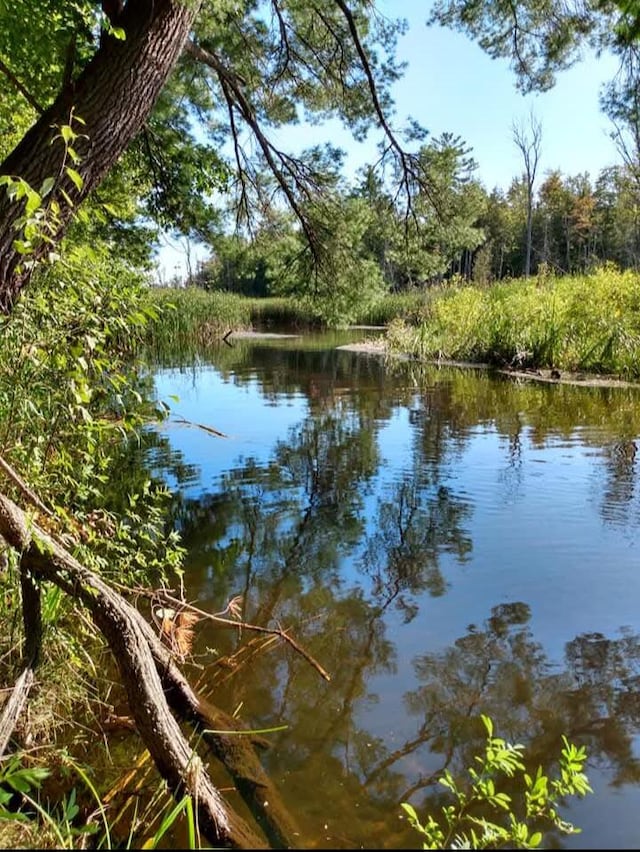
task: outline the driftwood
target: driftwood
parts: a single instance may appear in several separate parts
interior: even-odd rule
[[[24,686],[15,689],[21,700],[12,702],[18,709],[0,716],[0,745],[10,737],[29,690],[38,649],[39,600],[33,578],[48,580],[85,605],[112,650],[119,669],[137,729],[172,794],[179,799],[186,794],[192,798],[201,833],[214,845],[235,848],[296,848],[297,830],[278,794],[259,761],[249,737],[235,734],[239,723],[195,693],[169,653],[140,612],[97,575],[78,562],[65,548],[43,530],[6,496],[0,494],[0,535],[20,553],[24,615],[27,640],[24,652]],[[259,834],[225,803],[211,780],[201,759],[188,743],[171,709],[184,720],[191,722],[213,752],[227,768],[264,834]]]

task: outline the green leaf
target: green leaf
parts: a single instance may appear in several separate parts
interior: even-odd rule
[[[492,738],[493,732],[493,723],[492,719],[482,713],[481,718],[483,723],[487,731],[488,736]]]
[[[60,127],[60,133],[64,141],[67,145],[78,136],[73,129],[68,125],[64,125]]]
[[[84,181],[80,174],[74,169],[71,167],[66,167],[65,171],[69,178],[72,180],[79,192],[83,189]]]
[[[55,184],[55,180],[51,177],[47,177],[43,182],[40,190],[40,194],[43,198],[50,193],[53,188]]]
[[[414,807],[409,803],[401,803],[401,806],[408,815],[412,820],[418,821],[418,816],[416,811]]]
[[[29,187],[27,188],[27,198],[25,210],[27,216],[32,216],[42,204],[42,199],[39,193]]]

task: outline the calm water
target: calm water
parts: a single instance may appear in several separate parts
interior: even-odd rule
[[[562,812],[584,830],[574,837],[547,834],[547,846],[561,848],[640,848],[640,498],[634,441],[640,437],[640,392],[521,383],[475,371],[396,362],[336,349],[341,337],[235,342],[190,369],[160,369],[156,376],[157,394],[174,409],[149,460],[177,492],[175,522],[188,549],[186,595],[217,613],[237,594],[243,598],[242,618],[254,624],[283,627],[332,676],[329,683],[294,649],[279,641],[260,651],[257,634],[214,628],[201,629],[197,646],[200,680],[219,704],[257,728],[287,726],[271,735],[264,761],[300,825],[300,848],[420,848],[420,839],[400,817],[400,802],[409,800],[422,812],[442,803],[438,777],[444,768],[461,774],[484,742],[479,713],[494,717],[498,735],[524,743],[545,768],[559,752],[561,733],[589,750],[587,771],[595,793]],[[225,654],[236,654],[236,670],[214,664]],[[222,439],[180,418],[226,433]]]

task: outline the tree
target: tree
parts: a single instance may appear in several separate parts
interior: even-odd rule
[[[358,138],[375,122],[382,128],[387,140],[387,154],[401,162],[401,181],[408,190],[410,174],[415,174],[416,159],[406,153],[386,117],[391,102],[387,86],[400,74],[393,61],[393,44],[403,24],[378,17],[368,0],[326,0],[313,6],[298,2],[247,0],[238,4],[220,0],[159,0],[155,3],[78,0],[60,17],[52,0],[40,8],[30,0],[21,0],[16,10],[22,22],[14,21],[13,10],[3,12],[5,62],[0,67],[37,120],[0,166],[10,191],[0,197],[0,310],[8,312],[37,261],[66,234],[74,209],[96,188],[131,144],[150,172],[149,209],[184,228],[200,228],[201,219],[186,215],[188,204],[176,205],[176,186],[207,191],[212,186],[197,186],[206,160],[230,138],[232,152],[228,169],[215,165],[210,178],[237,190],[237,220],[247,223],[253,212],[273,203],[273,189],[298,216],[307,243],[316,251],[319,241],[314,225],[305,215],[305,202],[324,188],[325,173],[275,146],[269,130],[305,117],[341,116]],[[16,241],[25,224],[25,196],[31,214],[41,199],[50,215],[40,239]],[[43,49],[24,38],[31,16],[43,29]],[[195,143],[192,124],[196,117],[205,123],[206,145]],[[176,97],[167,104],[158,101],[171,72]],[[153,116],[154,105],[169,116],[169,127]],[[269,188],[259,177],[266,167],[275,180]],[[44,60],[50,64],[46,73],[30,73]],[[47,41],[45,23],[52,33]],[[29,263],[23,261],[28,247]]]
[[[512,130],[513,139],[523,158],[524,169],[523,178],[526,188],[526,230],[525,277],[529,277],[531,270],[532,236],[534,193],[534,186],[540,154],[542,128],[540,123],[531,112],[529,119],[529,129],[525,128],[524,123],[514,124]]]
[[[416,185],[412,215],[406,222],[397,211],[392,244],[392,258],[407,286],[420,285],[448,274],[460,273],[470,277],[471,255],[482,242],[484,235],[478,223],[486,205],[486,194],[474,176],[477,165],[471,154],[471,150],[461,138],[449,133],[444,134],[421,147],[418,154],[420,168],[424,177],[421,185]]]
[[[58,94],[0,166],[0,174],[18,178],[42,196],[47,195],[47,203],[54,217],[52,239],[56,244],[65,233],[74,208],[99,184],[144,124],[184,46],[200,4],[196,2],[183,4],[169,0],[157,0],[149,9],[146,3],[103,3],[104,12],[111,11],[110,23],[119,29],[102,33],[99,46],[76,80],[63,76]],[[0,310],[7,312],[31,274],[32,264],[26,264],[16,237],[23,225],[24,205],[19,193],[0,194]],[[72,126],[74,115],[82,119],[81,130],[74,126],[74,168],[68,165],[70,136],[63,129]],[[45,254],[51,243],[41,239],[32,249],[30,261],[37,260]],[[53,186],[46,185],[53,178]]]

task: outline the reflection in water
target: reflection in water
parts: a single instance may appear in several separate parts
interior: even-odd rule
[[[636,442],[632,440],[615,441],[607,447],[605,453],[607,475],[603,491],[602,512],[606,520],[613,523],[620,522],[624,523],[631,507],[636,501],[637,462],[636,458],[637,450]],[[637,517],[637,505],[635,511]]]
[[[285,627],[333,676],[328,684],[289,646],[272,644],[231,676],[218,659],[245,647],[250,636],[206,627],[198,638],[199,679],[215,691],[216,701],[257,727],[286,724],[287,730],[273,735],[264,762],[301,824],[304,848],[406,848],[420,843],[398,814],[403,799],[433,810],[443,799],[437,779],[444,768],[463,774],[485,739],[479,713],[493,716],[499,735],[528,745],[534,762],[546,767],[559,751],[562,733],[587,746],[591,765],[624,795],[640,788],[636,739],[639,732],[640,588],[635,443],[640,429],[637,391],[512,383],[483,373],[380,360],[324,347],[316,337],[307,348],[292,343],[248,344],[220,350],[213,364],[189,376],[174,370],[157,374],[159,395],[179,394],[181,415],[236,436],[227,442],[167,426],[150,462],[176,485],[175,520],[188,550],[187,595],[216,612],[234,595],[242,594],[245,621]],[[633,797],[620,827],[628,847],[636,843]],[[589,845],[607,845],[605,813],[590,829]],[[551,845],[577,846],[575,839],[551,837]],[[588,805],[597,814],[596,795]]]

